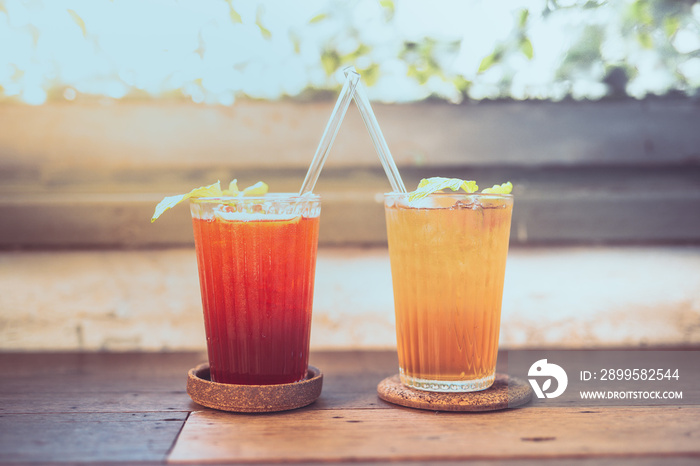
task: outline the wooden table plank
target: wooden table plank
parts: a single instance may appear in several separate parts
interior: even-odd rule
[[[0,462],[43,463],[86,462],[163,463],[189,412],[197,407],[185,393],[186,370],[206,357],[199,353],[0,353],[0,443]]]
[[[197,408],[185,392],[186,370],[207,357],[200,353],[0,353],[0,370],[4,375],[0,380],[0,414],[59,413],[102,413],[190,411]]]
[[[398,360],[396,351],[328,351],[311,353],[311,363],[322,370],[324,374],[324,384],[321,396],[313,405],[313,409],[351,409],[374,408],[390,408],[387,404],[381,402],[376,395],[376,386],[383,379],[398,372]]]
[[[71,414],[59,413],[37,414],[0,414],[0,462],[106,462],[163,461],[187,416],[186,412],[167,413],[81,413]]]
[[[494,459],[665,456],[700,455],[700,406],[666,408],[608,408],[598,411],[564,408],[519,409],[485,414],[439,413],[404,408],[386,409],[324,410],[308,409],[273,415],[242,415],[205,410],[192,413],[186,423],[169,458],[169,462],[224,462],[407,461],[429,461]]]
[[[35,414],[58,413],[112,413],[145,412],[188,412],[202,408],[191,401],[184,389],[170,392],[115,392],[111,391],[95,392],[47,393],[43,394],[31,393],[0,393],[0,414]]]
[[[206,359],[206,354],[200,352],[148,353],[129,352],[121,353],[101,353],[60,352],[56,353],[0,353],[0,372],[4,375],[0,381],[0,392],[33,392],[40,393],[51,392],[92,391],[96,392],[129,390],[134,391],[168,391],[184,388],[187,370]]]

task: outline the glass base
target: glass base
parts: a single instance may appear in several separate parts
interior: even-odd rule
[[[487,376],[479,379],[475,379],[459,381],[445,381],[424,379],[406,375],[401,367],[400,369],[400,379],[403,384],[409,387],[424,391],[448,393],[471,392],[485,390],[492,386],[495,380],[495,370]]]

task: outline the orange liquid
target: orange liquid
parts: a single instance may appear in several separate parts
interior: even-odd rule
[[[319,219],[315,218],[298,218],[294,221],[273,221],[267,220],[239,221],[193,218],[194,233],[204,314],[211,377],[214,382],[241,384],[274,384],[295,382],[303,379],[308,371],[309,343]]]
[[[506,202],[490,200],[487,208],[411,208],[397,204],[385,207],[395,304],[398,355],[403,382],[418,388],[439,391],[469,391],[487,388],[493,383],[497,356],[501,305],[512,210],[512,198],[506,198]],[[452,200],[447,199],[447,204],[452,205]]]

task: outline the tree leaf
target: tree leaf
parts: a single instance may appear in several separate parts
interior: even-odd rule
[[[478,73],[482,73],[490,68],[500,60],[500,54],[497,52],[493,52],[493,53],[483,58],[478,69]]]
[[[67,9],[67,11],[73,20],[80,28],[84,37],[86,37],[87,33],[85,24],[83,20],[75,11],[71,9]]]
[[[663,19],[663,24],[664,32],[668,38],[672,37],[678,30],[680,26],[680,22],[677,16],[669,16]]]
[[[452,78],[452,82],[456,89],[460,91],[461,93],[465,93],[468,89],[472,82],[459,75]]]
[[[653,42],[652,38],[650,34],[646,32],[639,32],[637,35],[637,40],[643,48],[648,49],[654,48],[653,47]]]
[[[322,53],[321,58],[321,62],[325,72],[327,76],[331,75],[337,70],[340,65],[340,58],[336,52],[332,50],[327,50]]]
[[[229,15],[231,20],[233,24],[237,23],[242,24],[242,18],[238,12],[232,7],[234,6],[230,6],[229,11]]]
[[[266,27],[262,25],[262,24],[259,20],[257,21],[256,22],[256,26],[259,28],[262,35],[264,39],[269,39],[272,37],[272,33]]]
[[[534,54],[533,46],[531,42],[528,37],[523,37],[520,43],[520,50],[528,59],[532,59]]]
[[[234,8],[232,0],[226,0],[227,5],[228,3],[229,9],[229,16],[233,24],[238,23],[242,24],[242,18],[235,8]]]
[[[264,39],[270,39],[272,35],[272,34],[262,23],[262,16],[264,11],[264,7],[260,6],[257,11],[255,24],[259,29]]]
[[[310,24],[317,23],[327,18],[327,14],[323,13],[321,13],[311,18],[309,21]]]
[[[637,0],[631,4],[629,8],[629,12],[632,18],[636,23],[649,26],[653,24],[653,16],[651,12],[651,7],[650,2]]]
[[[387,12],[387,16],[386,14],[387,19],[391,19],[394,15],[395,11],[395,5],[393,0],[380,0],[379,2],[380,6],[386,10]]]
[[[301,39],[298,34],[297,35],[294,31],[290,31],[288,35],[289,39],[293,46],[294,52],[296,54],[300,54],[301,50]]]
[[[527,23],[527,22],[529,15],[529,10],[528,10],[524,8],[520,10],[520,11],[518,23],[520,29],[524,28]]]

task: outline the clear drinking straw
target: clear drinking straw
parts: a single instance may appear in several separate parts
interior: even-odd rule
[[[360,76],[354,69],[345,69],[345,75],[346,79],[337,101],[308,170],[304,181],[300,190],[299,195],[303,195],[312,192],[338,132],[341,123],[346,113],[356,89]]]
[[[354,95],[354,99],[364,123],[370,134],[373,143],[392,188],[394,192],[407,193],[406,189],[376,118],[361,82],[356,85]],[[359,77],[359,74],[355,71],[354,67],[349,67],[344,70],[346,77],[355,74]]]

